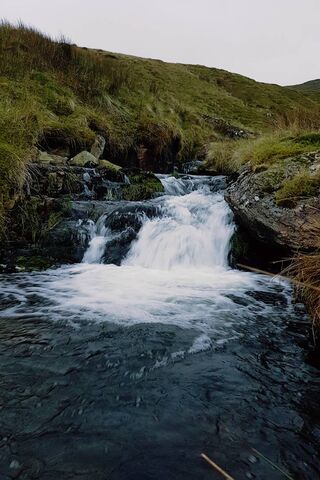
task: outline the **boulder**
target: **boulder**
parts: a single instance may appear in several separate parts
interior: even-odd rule
[[[102,156],[105,147],[106,141],[104,137],[100,135],[97,135],[91,149],[90,153],[98,159]]]
[[[98,166],[98,159],[91,153],[87,151],[82,151],[74,157],[69,161],[69,165],[83,167],[94,167]]]
[[[315,222],[320,222],[320,200],[319,195],[298,199],[289,208],[276,202],[276,193],[282,187],[283,183],[304,168],[309,168],[311,172],[314,165],[318,164],[316,154],[312,153],[283,160],[274,166],[261,168],[254,170],[248,166],[242,168],[237,179],[230,184],[225,193],[225,198],[233,211],[237,222],[258,242],[272,249],[278,249],[289,254],[299,249],[310,251],[314,248],[314,238],[311,234]]]

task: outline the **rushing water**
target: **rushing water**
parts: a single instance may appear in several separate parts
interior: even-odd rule
[[[214,474],[198,458],[203,450],[237,478],[281,479],[283,475],[250,449],[256,448],[296,479],[319,479],[319,462],[316,457],[320,426],[314,410],[319,397],[316,371],[303,361],[306,317],[302,308],[292,304],[292,293],[287,283],[230,268],[228,259],[230,241],[235,228],[231,213],[223,198],[222,178],[194,177],[177,178],[160,175],[166,193],[150,202],[158,214],[148,215],[149,208],[136,213],[141,228],[124,255],[120,266],[107,263],[110,247],[118,238],[110,226],[108,211],[95,222],[87,221],[88,245],[81,264],[51,269],[41,273],[6,275],[1,278],[1,373],[5,378],[1,419],[0,468],[5,478],[17,469],[16,461],[26,473],[24,478],[143,479],[176,479],[213,478]],[[30,474],[35,470],[39,471],[38,477]],[[9,374],[16,378],[12,384]]]

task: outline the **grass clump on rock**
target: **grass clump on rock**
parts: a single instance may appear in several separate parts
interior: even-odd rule
[[[284,181],[281,187],[275,194],[275,198],[278,205],[287,206],[294,205],[295,201],[305,198],[312,197],[320,194],[320,170],[315,173],[313,173],[306,169],[304,169],[289,179]]]

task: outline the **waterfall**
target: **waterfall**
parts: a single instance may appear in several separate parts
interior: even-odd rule
[[[234,230],[229,209],[220,193],[212,194],[204,190],[198,190],[186,195],[168,197],[163,206],[164,216],[146,221],[139,233],[137,241],[133,245],[127,257],[123,264],[128,265],[167,270],[178,267],[194,267],[198,268],[205,267],[227,267],[227,260],[229,249],[229,242]]]
[[[218,341],[237,337],[239,325],[256,319],[259,314],[267,318],[274,308],[260,299],[263,290],[270,299],[270,294],[282,292],[285,304],[279,303],[281,312],[286,304],[285,314],[290,315],[290,304],[285,286],[272,285],[269,278],[233,269],[228,265],[230,239],[235,228],[230,210],[223,197],[221,178],[199,177],[190,176],[179,178],[160,176],[165,189],[165,194],[148,201],[136,202],[114,201],[112,205],[106,203],[103,215],[96,222],[79,220],[79,233],[88,245],[81,264],[52,269],[32,275],[32,281],[22,275],[17,276],[18,287],[4,286],[0,291],[6,295],[10,293],[10,302],[0,315],[14,315],[20,312],[57,319],[65,318],[76,321],[114,322],[126,325],[137,323],[160,323],[198,330],[202,335],[188,351],[193,354],[210,347],[213,338]],[[35,311],[34,294],[43,301]],[[12,307],[12,299],[17,298],[16,305]],[[48,297],[53,302],[48,308]],[[260,292],[257,297],[251,292]]]
[[[95,263],[102,263],[105,250],[106,242],[112,237],[111,233],[109,229],[105,227],[104,223],[105,219],[105,215],[102,215],[96,223],[90,220],[88,221],[87,226],[87,230],[89,238],[90,238],[88,247],[85,253],[83,258],[82,263],[94,264]]]
[[[121,264],[127,266],[138,266],[149,268],[170,270],[176,268],[211,268],[220,267],[227,268],[228,260],[229,242],[234,230],[234,226],[229,208],[223,198],[221,192],[212,193],[209,184],[212,180],[208,177],[195,177],[177,178],[166,175],[158,175],[165,189],[165,196],[159,198],[161,214],[152,219],[144,216],[143,224],[136,241],[134,241],[126,257]],[[90,240],[88,248],[83,257],[83,263],[103,263],[107,243],[112,237],[112,232],[105,225],[106,215],[102,215],[95,225],[92,221],[88,226],[88,231]]]

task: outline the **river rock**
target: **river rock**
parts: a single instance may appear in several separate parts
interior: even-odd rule
[[[102,155],[105,147],[106,141],[104,137],[100,135],[97,135],[91,149],[90,153],[95,156],[98,160]]]
[[[254,170],[248,166],[243,167],[237,179],[230,184],[225,194],[225,198],[233,211],[237,221],[252,237],[269,248],[277,248],[289,253],[299,249],[310,250],[314,247],[314,239],[310,233],[315,221],[320,222],[320,196],[305,198],[297,201],[292,209],[278,205],[275,200],[275,192],[281,187],[282,183],[303,168],[311,168],[317,161],[314,153],[307,155],[286,159],[272,167]]]
[[[87,151],[83,151],[81,152],[71,159],[70,158],[69,164],[73,166],[86,167],[94,167],[98,166],[98,159],[91,153]]]

